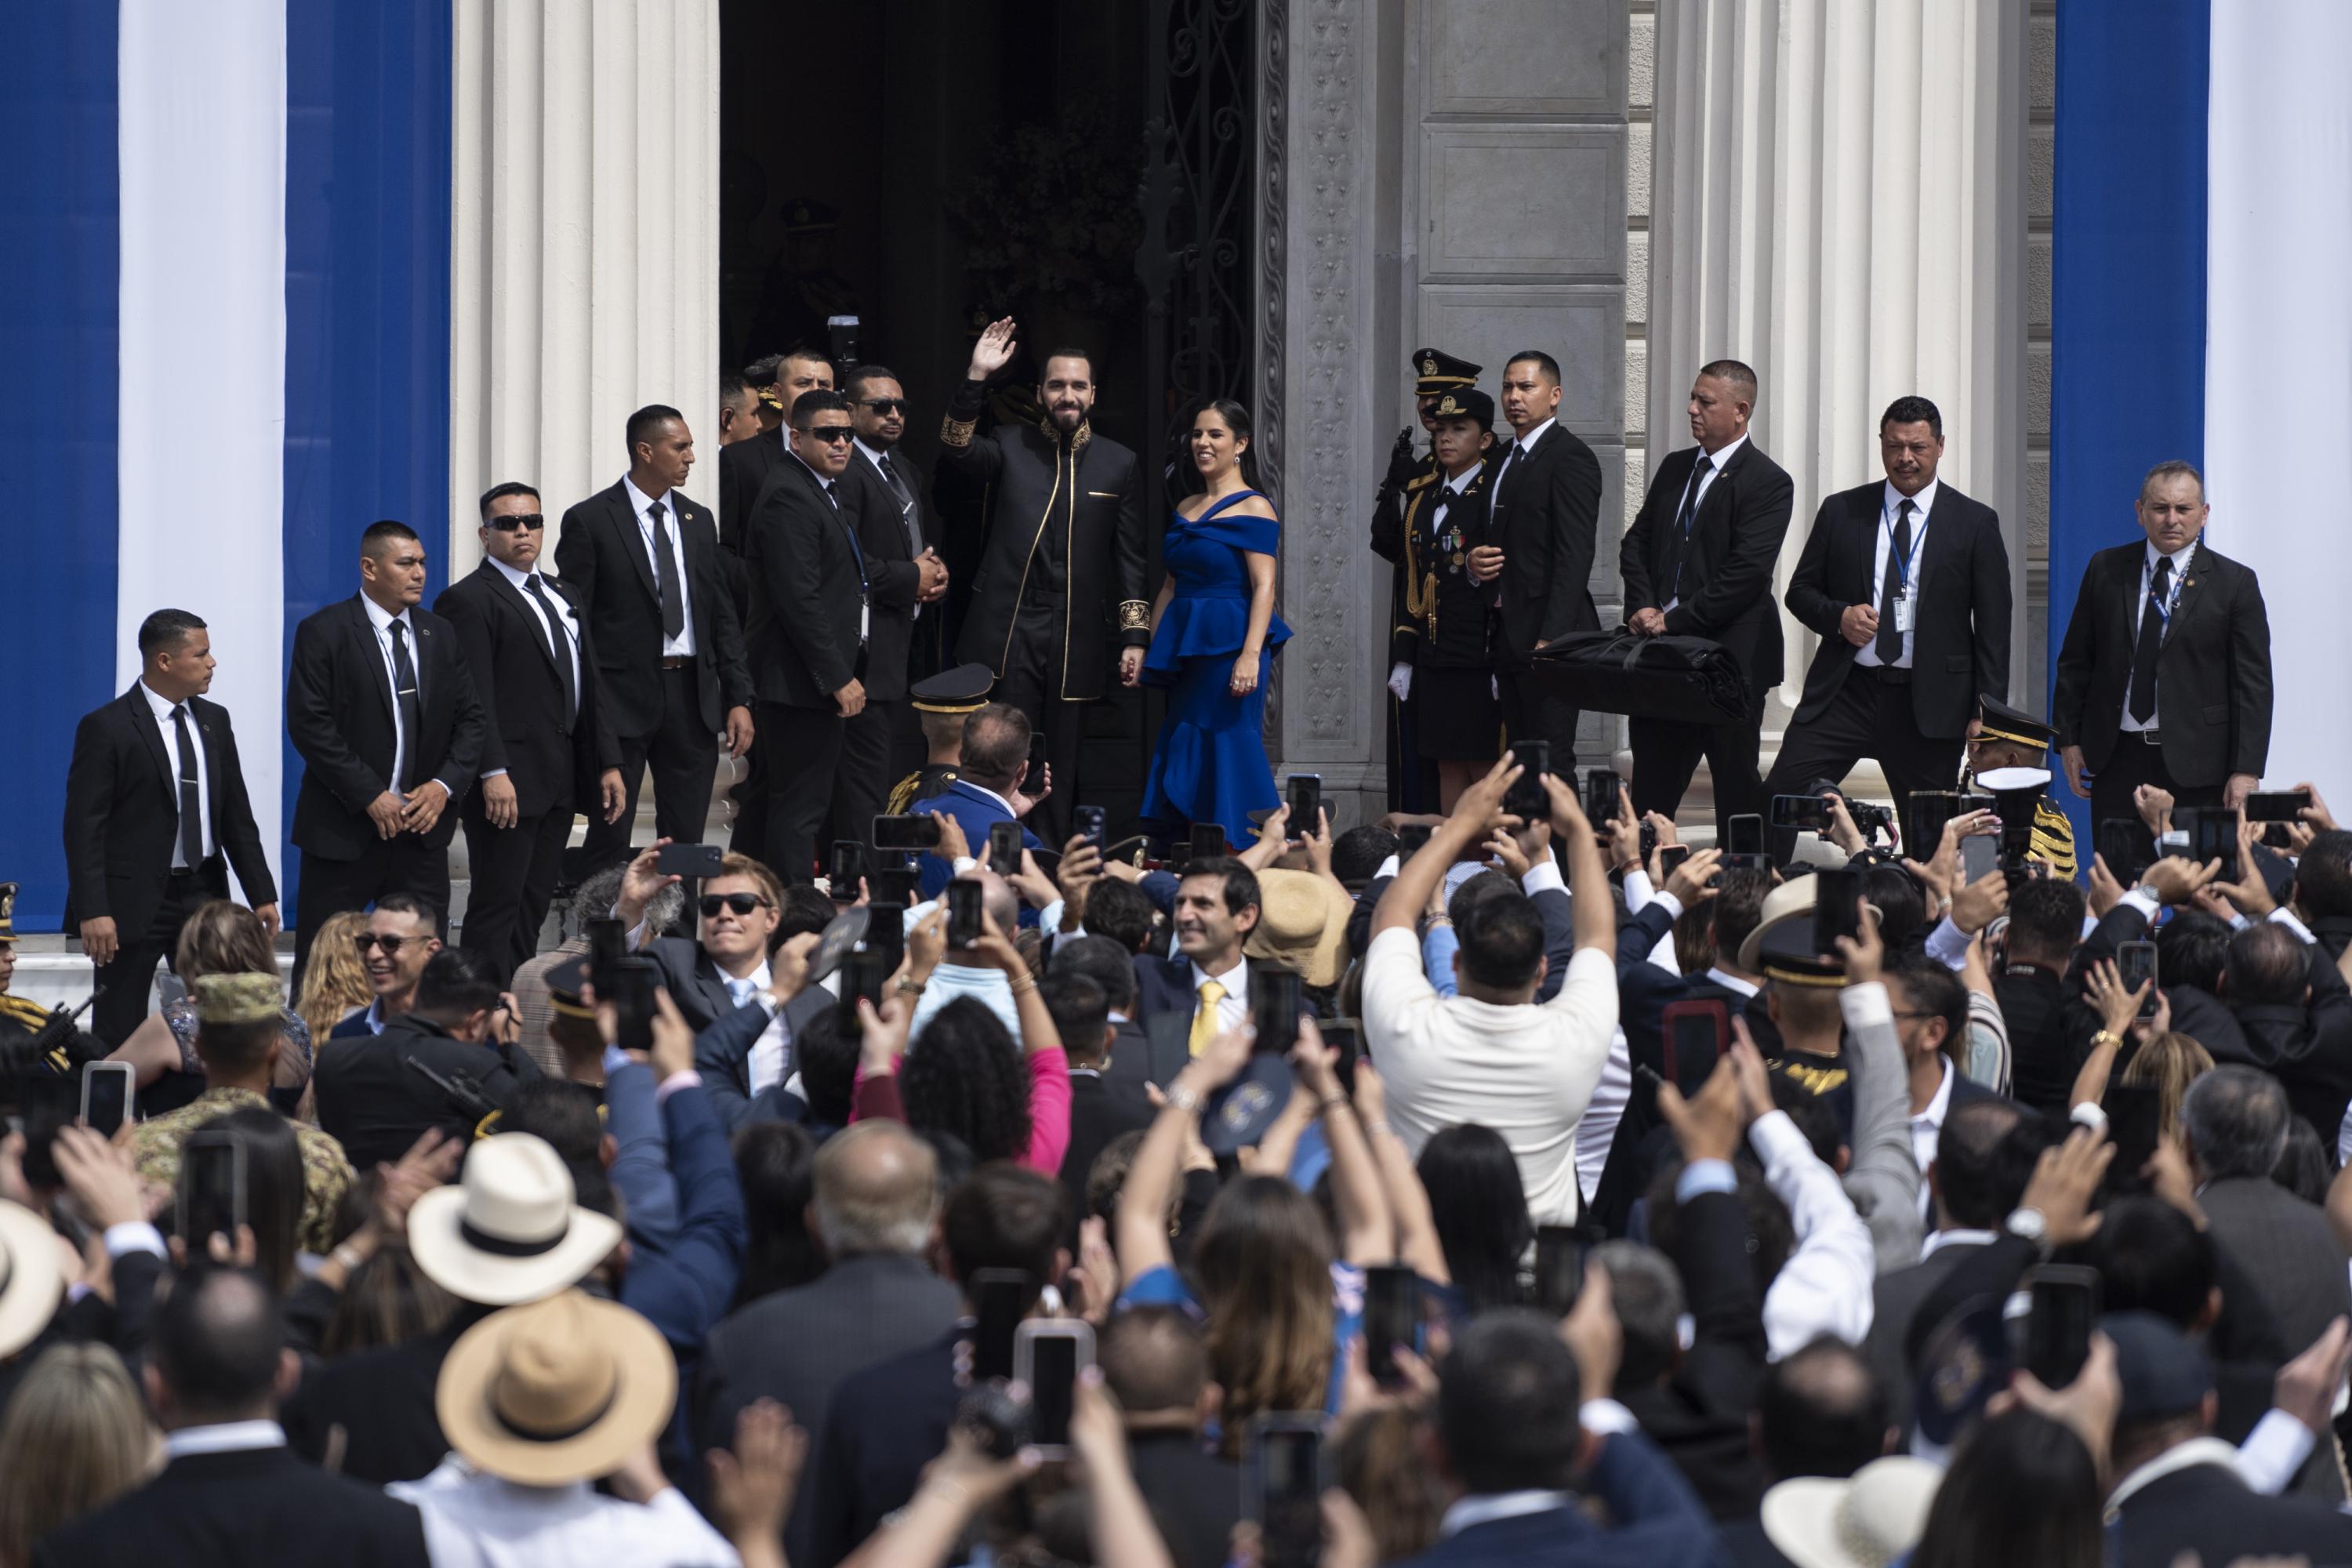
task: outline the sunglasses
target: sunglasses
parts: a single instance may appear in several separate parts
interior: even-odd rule
[[[404,945],[426,940],[421,937],[381,936],[372,932],[355,933],[353,940],[356,947],[362,954],[380,945],[388,957],[396,957]]]
[[[909,405],[906,399],[873,398],[865,401],[860,405],[877,416],[887,416],[894,413],[902,413],[908,411]]]
[[[544,526],[544,514],[521,514],[502,516],[488,520],[487,526],[498,531],[508,532],[541,530]]]
[[[804,433],[811,438],[820,443],[829,445],[848,443],[853,438],[853,428],[847,425],[840,426],[813,426]]]
[[[704,919],[715,918],[724,908],[740,917],[747,917],[756,909],[768,906],[770,902],[764,896],[747,892],[735,892],[723,895],[705,894],[698,900],[699,912]]]

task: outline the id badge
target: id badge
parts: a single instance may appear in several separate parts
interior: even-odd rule
[[[859,639],[862,644],[868,639],[870,626],[870,605],[862,598],[860,611]],[[1905,623],[1907,626],[1907,618]]]
[[[1914,600],[1906,596],[1896,600],[1895,622],[1895,629],[1899,634],[1907,634],[1912,631],[1914,624]]]

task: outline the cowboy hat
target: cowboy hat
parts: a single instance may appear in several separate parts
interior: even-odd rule
[[[660,1332],[634,1310],[572,1290],[494,1313],[465,1332],[447,1352],[436,1386],[436,1412],[451,1447],[477,1469],[522,1486],[560,1486],[607,1475],[661,1432],[673,1408],[677,1389],[677,1363]]]
[[[1781,1481],[1769,1489],[1762,1501],[1761,1519],[1769,1542],[1800,1568],[1885,1568],[1919,1542],[1944,1471],[1934,1464],[1911,1456],[1891,1456],[1866,1464],[1849,1479],[1799,1478]]]
[[[1258,872],[1260,919],[1244,943],[1244,954],[1251,959],[1275,961],[1298,970],[1307,987],[1319,988],[1337,984],[1344,966],[1347,929],[1354,900],[1339,886],[1317,873],[1270,868]]]
[[[0,1356],[12,1355],[34,1340],[54,1317],[66,1287],[58,1256],[59,1236],[44,1216],[13,1202],[0,1201]]]
[[[427,1278],[464,1300],[498,1307],[535,1300],[574,1285],[610,1253],[622,1237],[622,1226],[610,1217],[576,1206],[571,1173],[551,1146],[530,1132],[508,1132],[476,1141],[467,1152],[460,1184],[441,1186],[421,1195],[412,1206],[408,1224],[409,1249]]]

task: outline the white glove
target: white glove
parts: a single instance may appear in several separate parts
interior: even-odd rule
[[[1409,664],[1400,661],[1394,665],[1386,683],[1389,689],[1400,702],[1408,700],[1412,683],[1412,670]]]

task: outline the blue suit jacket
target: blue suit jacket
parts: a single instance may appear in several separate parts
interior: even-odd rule
[[[766,1030],[770,1019],[763,1006],[751,1004],[719,1017],[697,1034],[695,1047],[696,1070],[702,1076],[710,1104],[722,1128],[730,1134],[747,1120],[782,1120],[773,1112],[774,1098],[795,1068],[796,1056],[790,1044],[814,1014],[834,1005],[835,997],[819,986],[807,986],[783,1008],[787,1044],[787,1057],[783,1077],[757,1098],[769,1100],[769,1113],[753,1119],[751,1109],[757,1101],[749,1086],[749,1052]]]
[[[935,811],[957,824],[975,857],[983,851],[992,823],[1013,819],[1009,808],[992,794],[959,779],[940,795],[908,805],[909,815],[921,815]],[[920,889],[925,900],[938,899],[953,874],[950,863],[936,854],[924,854],[919,863]],[[1048,847],[1024,827],[1023,831],[1024,847],[1032,850]]]
[[[1617,1526],[1604,1530],[1574,1508],[1555,1509],[1472,1526],[1443,1540],[1410,1563],[1410,1568],[1695,1568],[1725,1563],[1712,1524],[1686,1480],[1647,1439],[1633,1432],[1608,1436],[1587,1479],[1587,1491],[1605,1503]]]

